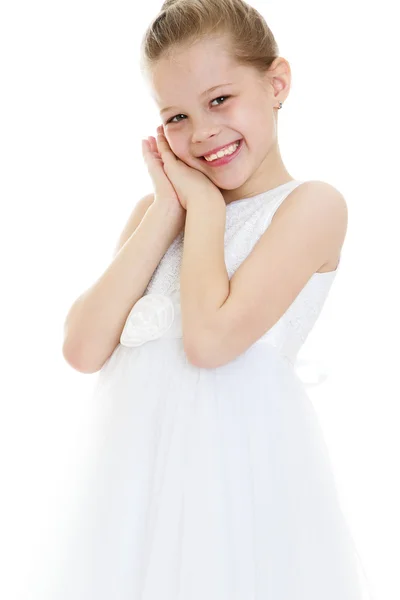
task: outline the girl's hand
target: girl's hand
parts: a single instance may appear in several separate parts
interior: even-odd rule
[[[198,170],[189,166],[178,158],[172,151],[166,138],[163,133],[163,126],[158,126],[157,131],[158,135],[157,140],[158,147],[163,164],[165,173],[175,189],[179,202],[186,211],[188,202],[191,198],[218,192],[221,195],[219,188],[213,184],[211,180],[204,174]]]
[[[154,202],[166,208],[168,213],[177,218],[183,229],[186,217],[186,211],[180,203],[174,188],[164,171],[163,161],[157,146],[157,142],[154,137],[149,136],[148,140],[142,140],[142,151],[145,162],[154,187]]]

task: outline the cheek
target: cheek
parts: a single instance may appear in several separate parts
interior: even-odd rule
[[[174,136],[170,136],[167,139],[170,148],[173,153],[179,158],[183,157],[185,155],[185,151],[184,150],[185,146],[179,138],[180,137]]]
[[[170,144],[170,148],[177,158],[190,167],[199,168],[197,161],[190,153],[189,148],[189,143],[185,140],[178,140],[176,136],[175,139],[171,140]]]
[[[270,117],[262,109],[257,111],[252,111],[247,120],[243,124],[243,128],[242,132],[244,136],[248,136],[250,144],[251,140],[261,143],[266,142],[270,139],[273,129],[273,125]]]

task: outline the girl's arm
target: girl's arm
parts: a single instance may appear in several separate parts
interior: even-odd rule
[[[154,272],[165,253],[178,234],[181,224],[177,221],[176,216],[160,203],[154,202],[147,210],[140,224],[117,253],[115,257],[102,276],[74,302],[67,316],[64,327],[65,335],[63,350],[64,358],[73,368],[83,373],[92,373],[99,371],[119,343],[120,337],[127,318],[132,307],[143,294]]]
[[[181,309],[183,337],[186,354],[194,364],[198,361],[198,350],[201,346],[201,340],[208,331],[210,324],[230,293],[230,283],[225,263],[224,241],[226,217],[226,207],[223,195],[218,191],[213,194],[192,197],[188,200],[181,271]]]
[[[115,248],[113,258],[116,255],[139,225],[148,209],[154,201],[154,194],[152,193],[145,196],[138,201],[135,205],[120,236],[117,244]]]

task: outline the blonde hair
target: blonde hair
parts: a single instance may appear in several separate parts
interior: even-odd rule
[[[254,8],[242,0],[166,0],[163,4],[159,13],[151,23],[146,31],[142,40],[140,61],[142,73],[146,76],[159,59],[170,56],[174,50],[187,47],[206,37],[227,36],[228,46],[232,56],[238,64],[252,67],[262,76],[269,68],[279,54],[278,46],[270,29],[261,14]]]

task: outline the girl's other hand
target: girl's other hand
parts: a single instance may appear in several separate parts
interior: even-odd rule
[[[182,207],[174,188],[164,171],[164,164],[157,146],[157,139],[150,135],[147,140],[142,140],[142,151],[145,162],[154,187],[154,203],[166,209],[167,213],[179,222],[183,228],[186,217],[186,210]]]

